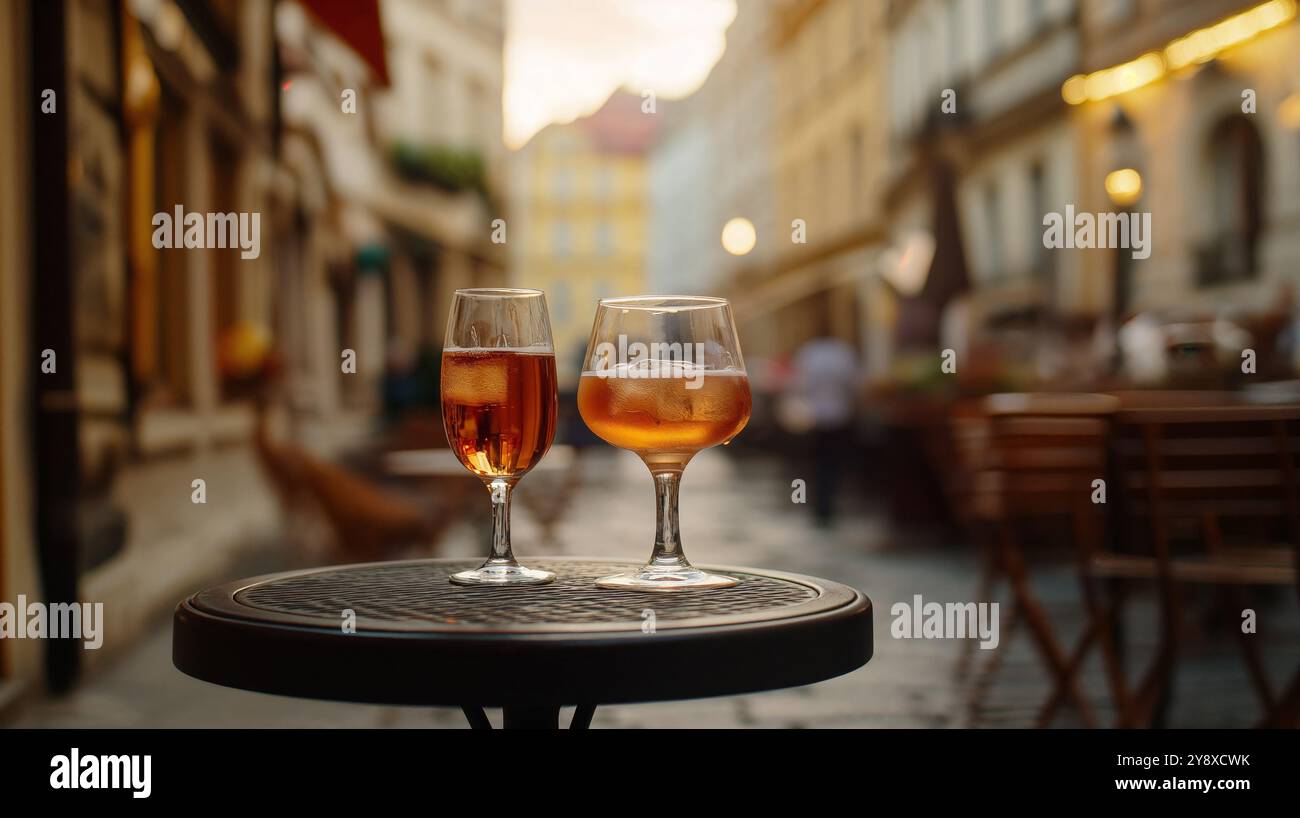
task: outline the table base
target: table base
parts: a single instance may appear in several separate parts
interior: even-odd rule
[[[560,704],[550,706],[508,706],[503,709],[503,729],[559,729]],[[473,705],[463,705],[461,709],[472,729],[492,730],[492,726],[481,706]],[[589,728],[595,711],[595,705],[579,705],[576,709],[568,729],[582,730]]]

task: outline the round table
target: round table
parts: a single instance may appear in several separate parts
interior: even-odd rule
[[[532,557],[525,563],[557,573],[555,583],[525,588],[462,587],[448,583],[447,575],[479,564],[477,560],[437,559],[336,566],[274,574],[222,585],[196,594],[178,606],[174,616],[173,663],[187,675],[225,686],[290,696],[372,703],[462,707],[473,727],[489,727],[483,706],[504,707],[504,727],[556,727],[561,705],[577,705],[572,726],[585,728],[598,704],[656,701],[728,695],[809,684],[844,674],[865,664],[873,653],[872,604],[864,594],[844,585],[810,577],[745,568],[705,566],[741,579],[737,587],[663,594],[599,589],[593,583],[596,578],[635,567],[634,563],[599,559]]]

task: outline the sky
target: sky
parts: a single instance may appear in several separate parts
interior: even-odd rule
[[[515,149],[548,123],[569,121],[592,112],[619,86],[639,95],[650,89],[661,99],[676,99],[689,95],[701,85],[725,49],[725,30],[736,14],[735,0],[509,0],[505,62],[505,135],[507,144]]]

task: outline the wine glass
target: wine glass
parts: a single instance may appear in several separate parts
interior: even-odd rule
[[[642,296],[600,300],[579,384],[578,401],[580,414],[593,433],[615,446],[635,452],[647,464],[655,481],[658,531],[649,563],[635,571],[598,579],[599,587],[651,591],[725,588],[739,583],[737,579],[696,570],[685,558],[679,536],[678,509],[679,486],[685,466],[699,450],[730,442],[745,426],[751,413],[751,394],[729,302],[720,298],[676,296]]]
[[[547,453],[554,436],[557,412],[556,367],[550,326],[544,294],[534,289],[458,289],[454,296],[446,331],[441,370],[441,399],[445,431],[452,450],[463,465],[482,480],[490,492],[493,511],[492,554],[481,567],[451,575],[450,582],[461,585],[533,585],[554,581],[554,573],[520,566],[512,552],[509,523],[511,496],[515,483]]]

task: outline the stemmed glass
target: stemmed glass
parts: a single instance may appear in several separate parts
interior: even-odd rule
[[[744,428],[751,413],[751,394],[729,302],[722,298],[641,296],[600,300],[579,384],[578,399],[579,411],[591,431],[614,446],[636,452],[649,468],[655,481],[658,531],[649,563],[635,571],[602,578],[596,582],[599,587],[648,591],[722,588],[738,584],[738,579],[697,570],[684,557],[679,535],[678,510],[679,485],[685,466],[699,450],[728,442]]]
[[[545,296],[540,290],[502,289],[457,289],[447,324],[441,371],[441,399],[446,436],[456,457],[489,488],[493,511],[492,554],[480,568],[452,574],[450,582],[462,585],[534,585],[554,581],[554,573],[520,566],[512,553],[509,522],[511,493],[518,480],[544,457],[554,438],[557,411],[556,366]]]

